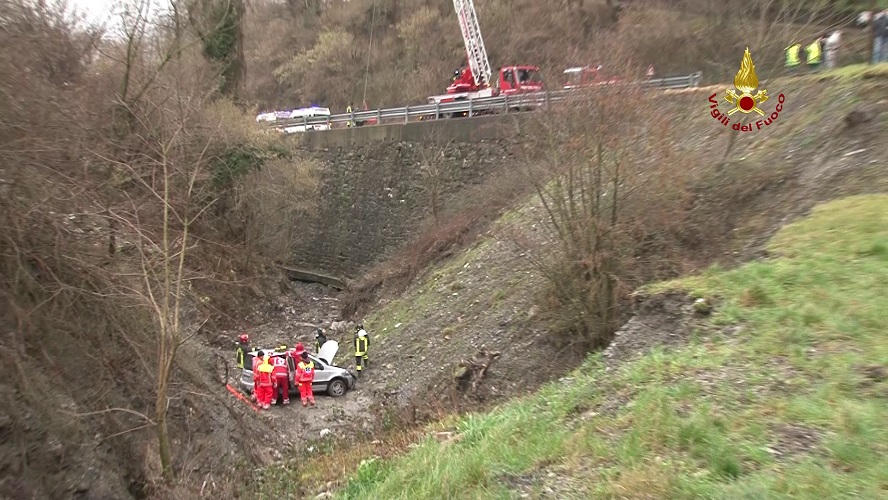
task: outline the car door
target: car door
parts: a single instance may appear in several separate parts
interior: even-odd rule
[[[253,390],[253,375],[252,366],[253,360],[256,355],[255,351],[244,354],[244,367],[242,370],[240,378],[240,389],[247,394],[251,394]]]
[[[333,371],[330,367],[320,360],[313,356],[309,357],[314,362],[315,375],[312,387],[313,392],[322,392],[326,390],[329,383],[333,376]]]
[[[299,391],[298,387],[295,382],[296,366],[297,362],[292,356],[288,355],[286,356],[289,376],[289,391],[291,395],[298,395]]]

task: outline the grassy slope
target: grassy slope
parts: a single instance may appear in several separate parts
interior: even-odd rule
[[[615,497],[646,498],[761,498],[790,496],[797,498],[880,497],[888,488],[888,384],[883,377],[888,361],[886,298],[888,294],[888,196],[874,195],[842,199],[817,208],[813,215],[780,231],[768,245],[774,257],[725,272],[714,267],[701,275],[651,287],[651,293],[677,289],[719,300],[710,325],[692,338],[686,347],[671,351],[656,350],[615,370],[606,370],[600,356],[592,356],[574,375],[571,383],[548,384],[535,395],[512,402],[487,415],[469,415],[456,424],[457,439],[443,444],[429,438],[408,454],[390,461],[365,462],[340,495],[347,498],[508,498],[520,490],[533,496],[554,494],[561,498]],[[743,325],[739,334],[719,333],[736,331],[730,325]]]

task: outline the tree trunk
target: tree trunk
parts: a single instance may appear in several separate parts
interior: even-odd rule
[[[156,403],[156,419],[159,450],[163,480],[170,483],[174,478],[172,463],[171,448],[167,423],[167,410],[166,383],[162,380],[158,387]]]

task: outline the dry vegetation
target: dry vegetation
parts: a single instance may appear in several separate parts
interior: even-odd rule
[[[117,497],[127,492],[138,494],[162,476],[168,480],[189,470],[185,458],[193,436],[183,424],[184,394],[208,379],[189,367],[183,370],[175,355],[219,309],[201,298],[207,286],[221,286],[237,296],[241,279],[265,259],[280,258],[287,248],[286,234],[269,241],[256,219],[272,208],[283,217],[296,217],[305,210],[315,184],[310,164],[284,173],[274,159],[288,155],[231,104],[231,85],[224,82],[229,70],[204,52],[202,41],[177,9],[149,20],[141,3],[124,14],[117,33],[86,27],[60,5],[6,0],[0,3],[0,249],[0,322],[4,323],[0,428],[3,438],[1,494],[19,497],[83,495]],[[293,188],[285,203],[274,196],[283,187]],[[251,197],[279,206],[248,205]],[[261,252],[243,241],[265,244]],[[234,198],[234,206],[224,207],[221,202]],[[239,257],[246,253],[258,257],[248,261]],[[106,467],[110,456],[117,464]]]
[[[768,75],[782,67],[782,51],[793,38],[812,39],[830,26],[846,26],[845,48],[840,56],[844,63],[865,61],[866,31],[853,29],[852,22],[860,9],[869,8],[869,1],[834,2],[827,0],[724,2],[715,0],[643,1],[593,1],[542,2],[534,0],[479,0],[475,3],[491,65],[530,64],[539,65],[550,88],[561,88],[564,67],[600,63],[611,69],[620,68],[627,57],[636,68],[654,64],[659,75],[672,75],[703,71],[707,81],[721,81],[734,74],[743,46],[752,46],[758,69]],[[247,18],[244,52],[249,72],[247,95],[261,108],[296,107],[315,102],[343,111],[350,102],[381,106],[425,101],[425,97],[443,92],[454,69],[466,63],[458,23],[450,2],[423,0],[291,0],[285,3],[263,1],[253,2]],[[617,55],[607,49],[616,46],[622,47]]]
[[[3,325],[0,397],[0,494],[17,498],[82,496],[171,495],[159,485],[190,474],[204,460],[227,472],[226,454],[198,442],[189,412],[213,413],[193,401],[193,388],[206,386],[205,359],[175,359],[201,329],[247,303],[239,299],[265,264],[286,259],[296,236],[284,228],[312,210],[318,184],[317,165],[302,161],[244,116],[243,107],[294,106],[312,101],[336,107],[365,100],[372,105],[397,104],[440,92],[464,54],[450,4],[420,0],[293,0],[285,3],[225,1],[171,2],[166,12],[149,17],[145,1],[132,1],[112,31],[84,25],[61,4],[20,0],[0,0],[0,321]],[[545,122],[536,148],[555,181],[536,176],[492,180],[456,209],[441,209],[436,184],[441,173],[433,155],[426,159],[428,190],[435,210],[430,228],[400,254],[397,266],[370,276],[348,306],[353,312],[386,283],[400,286],[477,235],[493,217],[534,188],[547,203],[550,220],[559,231],[560,262],[538,261],[553,279],[553,316],[565,330],[594,345],[605,341],[619,316],[613,311],[624,287],[681,269],[681,259],[667,251],[694,239],[678,229],[685,213],[686,179],[675,173],[669,130],[644,115],[646,96],[628,94],[587,101]],[[492,63],[538,63],[554,81],[566,65],[600,62],[629,74],[653,61],[661,73],[683,73],[700,69],[718,77],[734,70],[740,45],[749,43],[750,32],[762,47],[760,68],[777,67],[787,38],[848,19],[832,2],[753,2],[741,7],[707,0],[656,3],[632,2],[619,12],[612,2],[567,2],[563,5],[527,0],[478,0],[479,13]],[[685,22],[695,29],[676,29],[673,22],[650,22],[651,16]],[[617,127],[604,119],[617,111],[624,116]],[[584,184],[564,183],[579,176]]]
[[[545,167],[531,174],[530,178],[554,238],[535,242],[519,239],[530,255],[535,266],[550,285],[542,300],[544,318],[549,320],[553,332],[566,334],[568,341],[584,349],[605,347],[624,318],[620,309],[631,291],[647,280],[675,274],[681,267],[686,255],[694,250],[689,243],[703,228],[686,224],[692,206],[690,202],[694,169],[687,168],[700,160],[679,152],[678,128],[670,126],[672,113],[657,113],[659,95],[638,88],[618,86],[579,96],[539,120],[539,132],[525,146],[541,159]]]

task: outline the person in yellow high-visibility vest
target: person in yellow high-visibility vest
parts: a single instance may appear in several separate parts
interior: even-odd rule
[[[246,354],[253,350],[249,344],[249,336],[245,333],[240,335],[237,343],[236,354],[236,359],[237,367],[243,369],[244,367]]]
[[[258,388],[257,401],[260,405],[262,409],[270,410],[273,392],[273,377],[272,379],[273,366],[270,362],[270,357],[268,353],[260,353],[265,355],[254,371],[258,378]]]
[[[356,371],[361,372],[368,362],[368,358],[369,338],[361,323],[356,326],[354,342],[355,350]]]
[[[805,47],[806,58],[807,66],[813,70],[818,69],[822,61],[822,35]]]
[[[352,104],[349,104],[346,110],[346,113],[351,114],[353,113],[353,108]],[[347,127],[354,127],[354,123],[350,118],[347,122]]]
[[[300,360],[296,369],[295,379],[298,385],[300,392],[300,399],[304,408],[309,404],[313,407],[315,406],[315,400],[313,394],[313,390],[312,386],[315,374],[315,366],[308,356],[307,352],[303,351],[300,356]]]
[[[789,72],[795,72],[798,68],[801,62],[800,55],[802,47],[800,43],[794,43],[785,49],[785,66]]]

